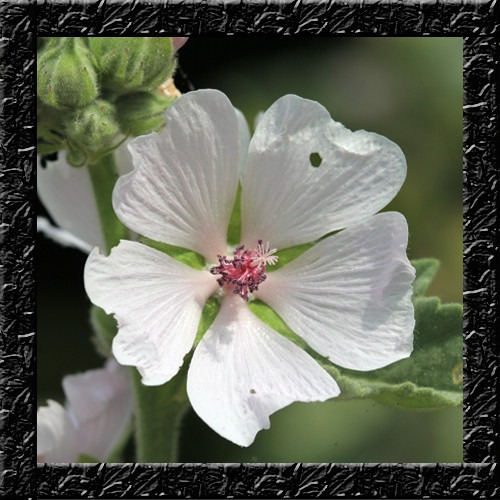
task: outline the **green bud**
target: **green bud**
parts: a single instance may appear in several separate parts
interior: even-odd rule
[[[160,128],[164,125],[164,112],[175,99],[175,97],[168,97],[163,95],[158,92],[137,92],[139,93],[129,94],[120,98],[116,102],[117,115],[121,130],[124,134],[136,136],[147,134]]]
[[[173,55],[174,51],[172,39],[168,37],[96,37],[88,39],[89,47],[96,59],[105,86],[119,93],[138,90],[151,90],[163,83],[173,71],[174,67]]]
[[[67,109],[74,110],[85,106],[95,100],[98,94],[97,76],[90,51],[79,38],[67,38],[65,42],[49,44],[42,50],[37,63],[37,93],[39,98],[46,103],[58,109]]]
[[[88,157],[86,153],[82,150],[78,148],[76,144],[69,142],[67,151],[66,158],[69,164],[74,167],[81,167],[85,165]]]
[[[88,155],[95,153],[101,152],[111,147],[116,142],[119,132],[119,126],[116,120],[116,115],[114,106],[109,102],[102,100],[98,100],[78,111],[67,120],[65,131],[68,144],[72,144],[74,150],[83,151]]]

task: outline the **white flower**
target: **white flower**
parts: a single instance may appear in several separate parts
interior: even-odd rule
[[[39,156],[37,160],[37,193],[45,208],[57,225],[52,225],[47,218],[41,216],[37,217],[37,231],[42,233],[49,238],[62,245],[72,247],[88,253],[96,246],[105,248],[103,235],[92,185],[87,167],[71,167],[67,161],[65,151],[59,151],[57,161],[46,160],[44,167]],[[116,159],[117,171],[119,175],[127,174],[133,170],[132,160],[127,147],[128,140],[116,149]],[[238,116],[241,138],[247,145],[250,139],[245,119],[239,110],[235,110]],[[242,156],[240,165],[242,166],[247,156]]]
[[[57,160],[53,161],[47,160],[45,166],[42,166],[41,158],[38,156],[37,171],[37,193],[44,206],[58,227],[54,227],[45,217],[37,217],[37,230],[62,245],[76,248],[88,254],[95,245],[104,248],[104,239],[101,228],[91,181],[87,167],[73,167],[68,164],[65,151],[59,151]],[[116,149],[116,160],[117,170],[120,175],[133,171],[133,165],[126,143]]]
[[[269,427],[269,415],[294,401],[322,401],[339,395],[338,385],[311,356],[254,316],[244,299],[251,294],[269,304],[312,348],[341,366],[358,370],[374,370],[408,356],[412,349],[414,318],[411,300],[414,271],[406,257],[407,223],[399,213],[374,214],[393,198],[406,178],[406,159],[397,145],[380,136],[362,131],[353,133],[331,119],[327,111],[317,103],[291,95],[279,99],[262,117],[247,150],[238,127],[238,117],[227,97],[218,91],[204,90],[183,95],[166,113],[167,127],[160,133],[138,138],[129,145],[135,170],[119,180],[113,194],[114,211],[128,228],[151,239],[194,250],[204,256],[209,264],[206,271],[193,269],[163,253],[136,242],[122,241],[106,258],[94,249],[85,266],[85,284],[90,300],[116,316],[120,329],[113,343],[113,353],[120,363],[137,366],[146,385],[163,384],[174,376],[193,345],[205,300],[215,293],[223,296],[219,314],[195,349],[188,372],[187,391],[194,410],[215,432],[240,445],[250,445],[260,429]],[[266,268],[274,260],[273,250],[310,242],[347,227],[343,231],[327,237],[287,265],[265,276]],[[247,248],[237,248],[233,257],[226,243],[226,233],[241,174],[241,211],[242,217],[241,242]],[[321,167],[311,166],[312,153],[321,158]],[[244,169],[237,168],[242,158],[246,158]]]
[[[62,382],[67,401],[66,409],[55,401],[48,400],[48,406],[39,408],[37,414],[37,462],[58,463],[75,463],[82,454],[104,461],[107,459],[119,442],[132,416],[132,393],[126,370],[113,360],[109,360],[104,368],[65,377]]]

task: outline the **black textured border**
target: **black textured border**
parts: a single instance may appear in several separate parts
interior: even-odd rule
[[[274,497],[447,498],[492,497],[499,493],[496,467],[498,431],[498,348],[495,337],[498,304],[496,267],[498,263],[496,136],[497,130],[498,46],[494,36],[498,33],[496,0],[481,2],[470,0],[460,5],[446,0],[421,2],[399,1],[395,3],[359,1],[354,4],[340,1],[278,1],[234,0],[230,2],[171,0],[160,5],[149,2],[73,4],[29,0],[17,5],[0,0],[0,273],[0,394],[1,400],[0,495],[19,497],[62,498],[128,498],[151,497],[181,498]],[[464,341],[465,348],[464,385],[464,458],[468,464],[335,465],[275,464],[248,465],[187,464],[183,465],[103,464],[92,466],[39,466],[35,490],[34,427],[34,285],[33,281],[34,209],[34,145],[35,105],[34,83],[35,35],[137,35],[160,34],[281,34],[359,36],[389,35],[396,36],[444,35],[464,37]]]

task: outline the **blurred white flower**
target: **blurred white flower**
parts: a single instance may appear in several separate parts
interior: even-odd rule
[[[37,194],[47,211],[58,227],[53,226],[45,217],[37,217],[37,230],[62,245],[77,248],[88,254],[95,245],[104,248],[104,241],[92,186],[87,167],[73,167],[68,164],[65,151],[59,151],[56,161],[47,161],[44,167],[39,156],[37,167]],[[133,166],[127,144],[123,143],[116,151],[116,162],[118,174],[122,175],[133,171]]]
[[[54,401],[48,399],[48,406],[39,408],[37,414],[37,462],[56,463],[70,463],[77,462],[80,456],[85,455],[105,462],[120,441],[132,417],[132,391],[126,370],[113,360],[109,360],[103,369],[92,370],[79,374],[68,376],[63,379],[63,387],[67,401],[66,408]]]
[[[136,242],[123,241],[105,258],[95,248],[85,266],[85,284],[90,300],[118,319],[119,331],[113,342],[113,353],[121,364],[137,366],[146,385],[164,384],[176,374],[194,343],[205,300],[214,294],[222,298],[220,312],[194,351],[188,373],[187,388],[192,406],[199,416],[219,434],[239,445],[250,445],[260,429],[269,427],[269,415],[294,401],[322,401],[340,394],[337,384],[311,356],[256,317],[245,302],[255,296],[270,305],[297,335],[301,336],[311,347],[340,366],[358,370],[374,370],[408,356],[412,349],[414,318],[411,300],[414,271],[406,255],[408,233],[405,218],[396,212],[374,215],[396,195],[406,176],[406,161],[399,147],[385,138],[365,131],[351,132],[330,118],[328,111],[317,103],[291,95],[279,99],[261,118],[248,148],[235,111],[226,96],[218,91],[204,90],[183,95],[167,111],[164,131],[135,139],[130,145],[135,171],[119,179],[113,194],[114,211],[128,228],[151,239],[194,250],[208,261],[207,270],[196,270],[156,250]],[[234,250],[227,246],[226,233],[241,176],[241,245]],[[280,270],[265,274],[275,258],[274,251],[325,238]]]

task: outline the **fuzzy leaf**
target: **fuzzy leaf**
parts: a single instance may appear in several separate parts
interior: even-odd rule
[[[416,271],[416,277],[413,286],[414,293],[413,294],[413,299],[423,296],[427,290],[435,275],[439,268],[440,264],[437,259],[428,258],[413,260],[411,262]]]

